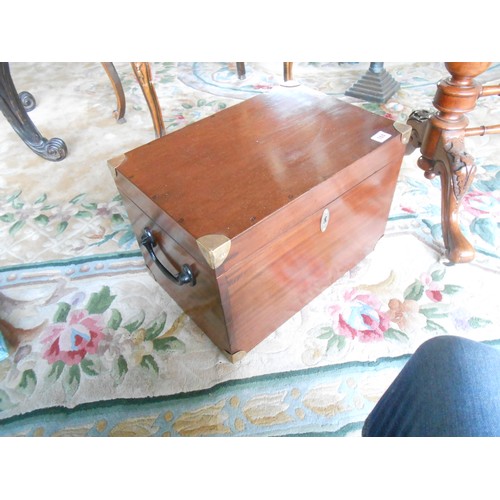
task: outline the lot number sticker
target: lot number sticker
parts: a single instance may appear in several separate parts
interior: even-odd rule
[[[377,142],[382,143],[384,142],[391,137],[391,136],[392,135],[382,131],[379,131],[371,137],[371,139]]]

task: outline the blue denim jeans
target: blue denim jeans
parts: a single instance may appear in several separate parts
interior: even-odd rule
[[[479,436],[500,436],[500,352],[491,346],[456,336],[440,336],[424,342],[415,352],[367,418],[364,424],[362,435],[367,437],[384,436],[456,436],[460,437]]]

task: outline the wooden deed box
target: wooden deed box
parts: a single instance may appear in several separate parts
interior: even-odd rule
[[[216,345],[234,361],[259,343],[367,255],[384,232],[405,148],[406,126],[312,90],[284,87],[249,99],[135,149],[109,162],[147,265],[155,279]]]

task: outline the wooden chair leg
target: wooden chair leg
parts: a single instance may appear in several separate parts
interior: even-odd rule
[[[124,92],[122,84],[118,74],[115,67],[113,63],[109,62],[102,62],[101,64],[106,72],[112,84],[115,93],[117,105],[117,109],[113,113],[118,123],[122,123],[125,122],[125,117],[126,104]]]
[[[165,131],[164,123],[161,110],[157,96],[152,80],[152,75],[151,64],[147,62],[132,62],[131,64],[135,75],[140,85],[149,108],[153,122],[156,138],[164,136],[166,132]]]

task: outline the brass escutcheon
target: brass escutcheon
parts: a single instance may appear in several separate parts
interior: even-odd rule
[[[320,225],[321,232],[325,232],[329,223],[330,215],[328,208],[325,208],[323,212]]]

